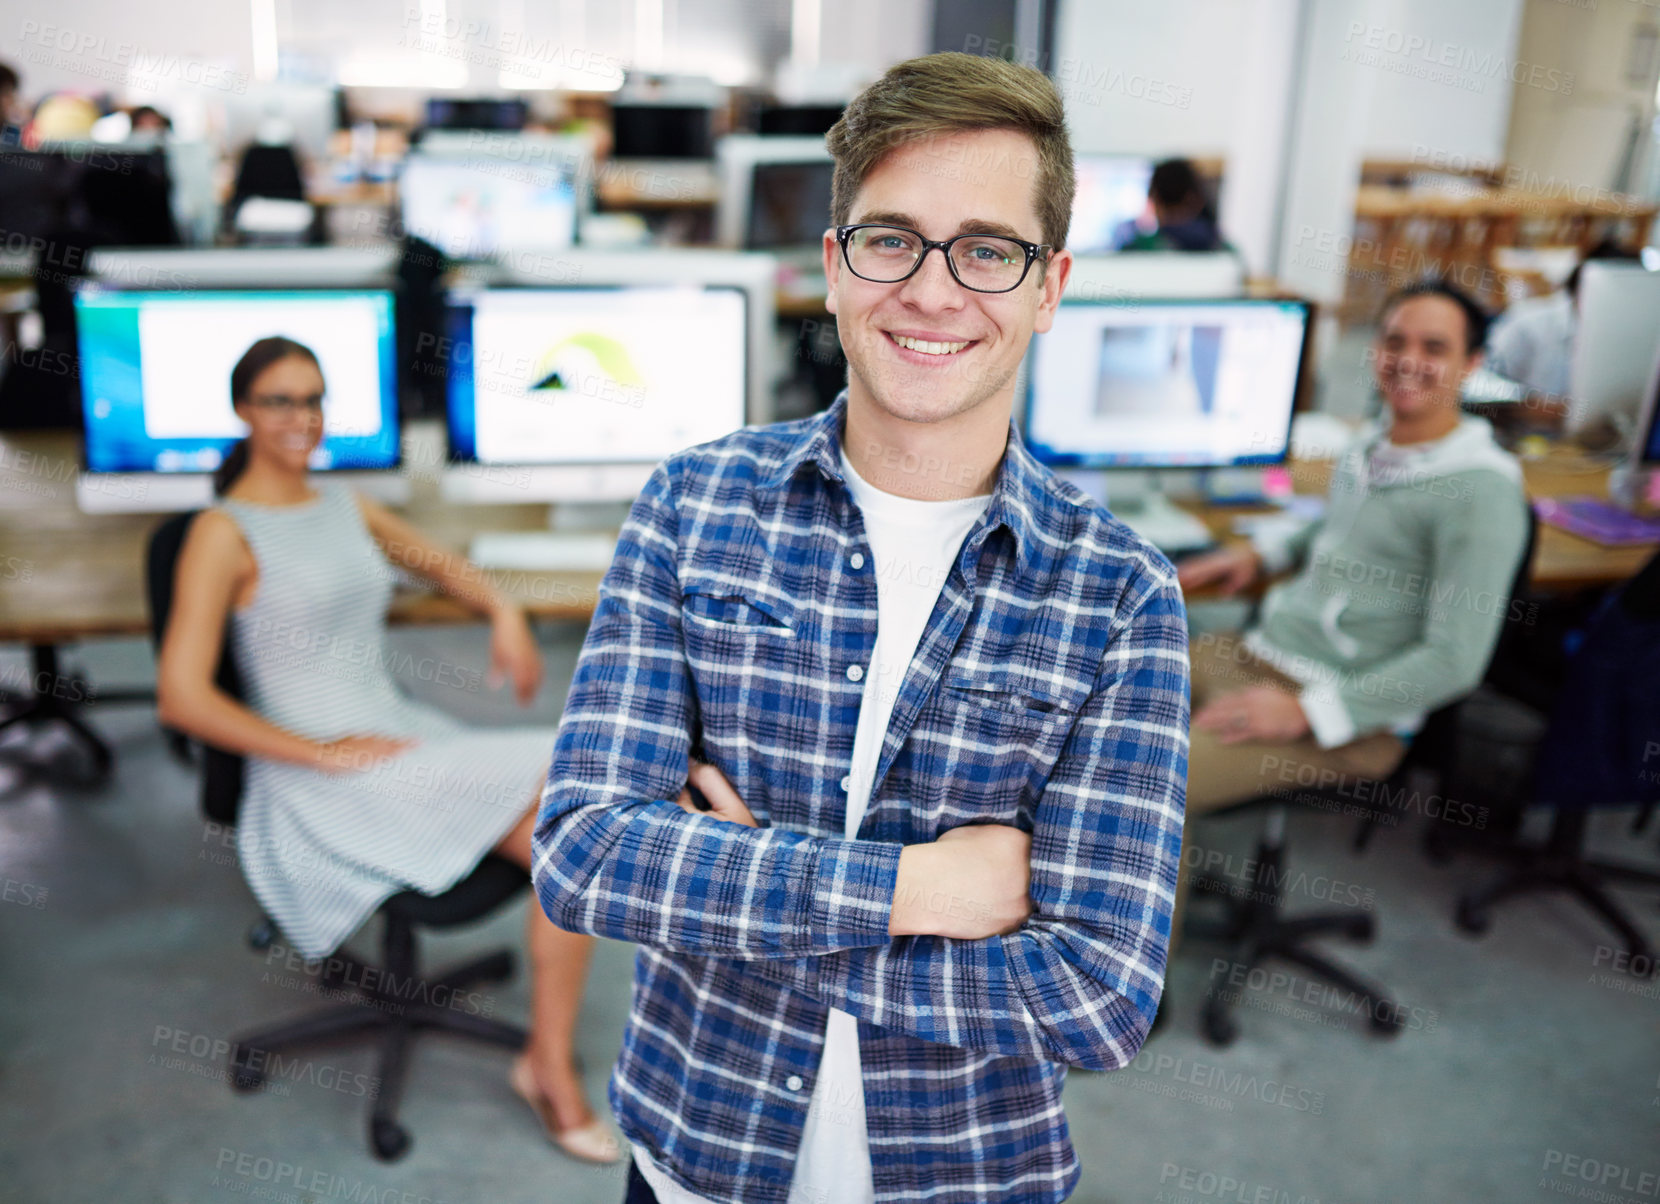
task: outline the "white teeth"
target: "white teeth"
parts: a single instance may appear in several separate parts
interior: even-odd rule
[[[903,336],[891,335],[895,342],[903,348],[931,355],[943,355],[956,353],[968,346],[969,342],[934,342],[919,340]]]

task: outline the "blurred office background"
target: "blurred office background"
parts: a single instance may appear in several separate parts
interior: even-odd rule
[[[1622,0],[634,0],[451,0],[148,5],[22,0],[0,26],[0,230],[0,1089],[0,1197],[22,1200],[621,1200],[622,1176],[562,1159],[506,1085],[506,1055],[442,1036],[416,1041],[399,1112],[404,1141],[365,1139],[377,1048],[352,1043],[306,1051],[257,1091],[232,1090],[235,1037],[319,1006],[331,982],[283,952],[239,875],[230,828],[201,809],[204,755],[157,727],[145,549],[158,521],[209,501],[208,476],[238,434],[223,382],[241,348],[275,325],[318,348],[330,382],[327,434],[314,466],[386,500],[496,574],[530,608],[551,672],[528,714],[479,683],[488,641],[458,608],[409,588],[394,603],[396,671],[411,692],[473,722],[554,726],[619,521],[657,459],[738,427],[822,410],[846,380],[820,261],[831,171],[822,136],[854,93],[897,61],[943,49],[1030,62],[1053,77],[1066,100],[1081,184],[1068,243],[1080,256],[1062,319],[1030,354],[1015,406],[1027,441],[1175,556],[1317,505],[1333,449],[1378,408],[1368,355],[1383,297],[1415,279],[1450,278],[1498,314],[1563,307],[1554,373],[1493,360],[1465,395],[1523,461],[1543,518],[1493,674],[1384,802],[1306,792],[1207,822],[1195,868],[1240,899],[1260,890],[1265,856],[1285,910],[1339,914],[1320,947],[1380,986],[1377,1001],[1303,990],[1319,976],[1226,982],[1230,939],[1189,939],[1171,967],[1168,1015],[1132,1069],[1073,1074],[1066,1101],[1084,1170],[1077,1201],[1410,1200],[1652,1199],[1660,1169],[1660,1066],[1652,950],[1659,827],[1637,801],[1564,818],[1528,784],[1575,631],[1654,555],[1660,338],[1660,8]],[[628,1004],[632,949],[601,941],[580,1034],[592,1098],[601,1101]],[[525,897],[420,940],[432,966],[518,943]],[[1130,384],[1173,353],[1195,366],[1175,421],[1165,392],[1138,409]],[[1515,863],[1584,890],[1535,890],[1493,906],[1477,893]],[[1149,199],[1161,163],[1205,219],[1191,239]],[[1247,603],[1193,597],[1195,635],[1238,625]],[[523,973],[478,988],[495,1016],[523,1018]],[[1208,989],[1235,991],[1231,1024],[1203,1014]],[[352,943],[375,950],[379,919]]]

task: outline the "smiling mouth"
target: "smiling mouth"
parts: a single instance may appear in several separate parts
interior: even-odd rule
[[[887,333],[887,338],[900,347],[920,354],[943,357],[956,354],[973,345],[978,340],[945,342],[928,341]]]

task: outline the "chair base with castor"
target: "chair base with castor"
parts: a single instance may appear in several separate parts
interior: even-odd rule
[[[1284,842],[1286,811],[1283,805],[1270,807],[1264,833],[1258,847],[1255,878],[1246,899],[1235,898],[1224,888],[1196,881],[1193,890],[1230,899],[1234,914],[1216,926],[1189,919],[1187,927],[1194,935],[1224,939],[1231,947],[1229,979],[1248,979],[1250,971],[1275,958],[1292,964],[1333,987],[1366,1001],[1369,1025],[1379,1035],[1396,1035],[1402,1024],[1402,1009],[1388,998],[1383,989],[1307,947],[1310,942],[1332,934],[1360,942],[1371,942],[1376,932],[1371,913],[1347,911],[1294,917],[1284,915]],[[1202,1031],[1209,1042],[1219,1046],[1231,1045],[1240,1031],[1231,1011],[1244,987],[1231,994],[1226,982],[1216,982],[1214,975],[1201,1014]]]
[[[32,690],[28,693],[0,697],[0,705],[9,709],[0,720],[0,730],[19,724],[33,728],[56,722],[62,724],[88,755],[92,768],[91,781],[101,784],[111,776],[115,761],[115,751],[82,715],[86,705],[95,701],[108,705],[127,703],[155,702],[155,691],[146,689],[106,690],[96,687],[77,674],[65,672],[61,667],[58,648],[51,644],[30,645]]]
[[[233,1042],[230,1071],[233,1090],[252,1091],[262,1086],[277,1058],[296,1048],[351,1036],[380,1042],[369,1123],[370,1148],[377,1158],[388,1161],[402,1157],[412,1145],[412,1136],[398,1121],[397,1112],[407,1075],[411,1043],[417,1031],[428,1030],[464,1036],[516,1051],[526,1046],[525,1029],[487,1016],[468,999],[472,986],[509,979],[514,969],[513,953],[502,949],[429,976],[421,976],[416,948],[415,927],[443,928],[468,923],[488,914],[529,884],[523,869],[493,854],[457,885],[437,897],[408,891],[392,897],[380,908],[385,924],[382,964],[373,966],[342,952],[324,961],[321,988],[349,996],[346,1000],[267,1030],[240,1035]],[[259,949],[271,945],[274,936],[268,923],[254,926],[249,942]]]
[[[1607,887],[1616,881],[1639,886],[1660,887],[1660,873],[1638,867],[1586,858],[1583,851],[1589,811],[1579,808],[1557,808],[1549,835],[1542,844],[1532,845],[1516,842],[1503,852],[1512,862],[1511,868],[1486,886],[1465,893],[1456,905],[1455,922],[1463,932],[1481,936],[1490,929],[1492,909],[1504,900],[1531,893],[1566,891],[1609,925],[1623,942],[1633,964],[1653,965],[1652,951],[1645,936]]]

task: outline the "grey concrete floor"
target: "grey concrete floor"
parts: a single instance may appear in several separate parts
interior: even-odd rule
[[[302,1060],[283,1090],[236,1096],[223,1081],[218,1041],[315,1005],[296,976],[243,944],[257,910],[230,856],[197,815],[194,774],[165,751],[148,708],[132,705],[96,713],[121,758],[116,778],[102,789],[75,788],[27,766],[18,735],[0,743],[0,1200],[63,1202],[285,1200],[619,1202],[621,1175],[579,1166],[553,1150],[505,1083],[508,1055],[440,1037],[419,1042],[402,1111],[416,1144],[403,1162],[381,1165],[365,1149],[363,1084],[372,1067],[366,1049],[324,1049]],[[1410,827],[1383,832],[1363,857],[1348,850],[1353,820],[1310,812],[1294,815],[1290,832],[1298,907],[1320,908],[1328,895],[1372,901],[1381,928],[1376,943],[1342,955],[1389,986],[1408,1010],[1408,1030],[1388,1041],[1297,998],[1297,983],[1250,994],[1239,1041],[1220,1051],[1199,1039],[1196,1011],[1219,947],[1189,938],[1172,967],[1169,1022],[1129,1071],[1072,1074],[1065,1099],[1084,1170],[1077,1202],[1507,1202],[1561,1197],[1650,1201],[1660,1162],[1660,992],[1611,966],[1605,932],[1563,899],[1527,899],[1504,910],[1483,941],[1458,935],[1449,920],[1458,891],[1492,871],[1480,863],[1426,864]],[[600,1105],[628,1006],[631,947],[602,941],[589,980],[580,1038],[593,1099]],[[111,641],[82,648],[73,658],[106,687],[148,679],[149,653],[140,642]],[[515,906],[475,929],[428,940],[429,965],[521,940],[522,914]],[[554,725],[582,632],[565,625],[542,632],[551,673],[529,721]],[[482,630],[399,631],[401,647],[475,666],[485,662]],[[409,687],[479,724],[525,721],[507,701],[412,680]],[[1245,814],[1208,821],[1194,845],[1242,857],[1253,847],[1261,818]],[[1656,836],[1628,837],[1629,813],[1599,819],[1597,846],[1655,863]],[[496,1014],[522,1017],[527,1002],[523,976],[486,991]],[[1626,897],[1649,931],[1660,929],[1653,894]],[[69,758],[60,738],[42,734],[35,755]],[[22,663],[7,650],[0,669]]]

